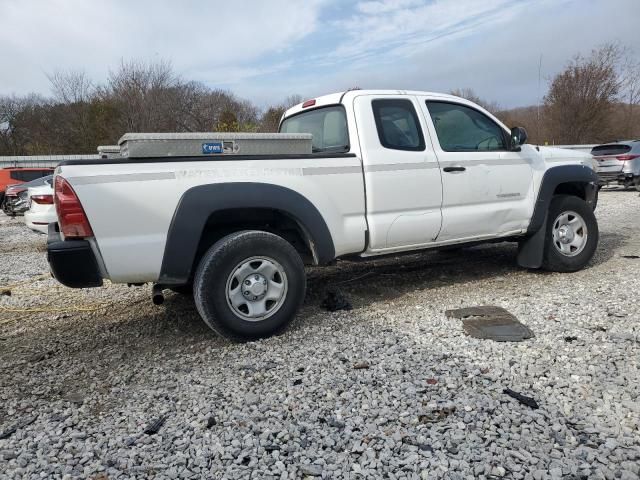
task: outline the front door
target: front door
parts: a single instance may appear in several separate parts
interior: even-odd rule
[[[527,152],[531,153],[527,147],[518,152],[508,151],[508,132],[490,117],[471,105],[422,97],[420,103],[428,122],[434,149],[442,170],[443,198],[442,210],[443,222],[438,241],[445,241],[492,237],[525,230],[533,210],[533,187],[532,160]]]

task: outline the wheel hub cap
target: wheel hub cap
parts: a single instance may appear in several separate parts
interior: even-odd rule
[[[562,243],[567,244],[571,243],[574,239],[575,238],[575,234],[569,226],[565,225],[558,229],[558,235],[559,239]]]
[[[283,266],[273,259],[268,257],[255,256],[247,259],[239,263],[229,274],[226,287],[228,305],[237,316],[247,321],[260,321],[270,317],[280,309],[285,301],[288,289],[288,281]]]
[[[263,275],[259,274],[253,274],[246,277],[242,284],[242,290],[243,296],[247,297],[247,299],[255,301],[260,299],[264,297],[267,293],[268,289],[267,279]]]
[[[578,255],[582,252],[587,244],[588,236],[587,224],[581,215],[573,211],[567,211],[560,214],[553,223],[552,230],[553,243],[555,247],[562,255],[570,257]]]

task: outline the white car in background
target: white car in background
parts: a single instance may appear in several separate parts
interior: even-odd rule
[[[57,216],[53,198],[53,188],[47,184],[42,186],[29,188],[27,194],[28,198],[29,210],[24,213],[24,220],[27,227],[33,230],[43,233],[48,233],[48,225],[57,221]]]

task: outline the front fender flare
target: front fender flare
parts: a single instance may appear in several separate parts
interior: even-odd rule
[[[532,217],[525,238],[519,242],[517,262],[521,266],[527,268],[540,268],[543,263],[547,214],[551,201],[558,186],[564,183],[579,183],[585,185],[585,201],[594,208],[597,200],[597,185],[598,179],[596,174],[591,168],[581,165],[562,165],[549,168],[545,173],[542,179]]]

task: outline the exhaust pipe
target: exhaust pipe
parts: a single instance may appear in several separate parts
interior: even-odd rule
[[[163,289],[162,285],[156,284],[154,284],[152,288],[152,300],[153,304],[157,305],[161,305],[164,301]]]

